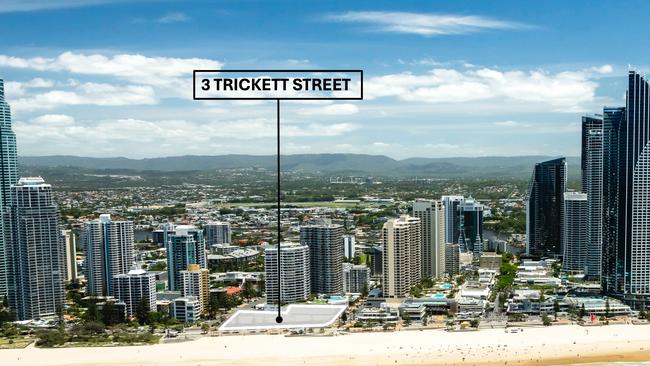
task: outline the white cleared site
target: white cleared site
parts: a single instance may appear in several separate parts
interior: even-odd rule
[[[222,331],[251,330],[288,329],[313,328],[321,328],[330,326],[337,320],[346,309],[346,305],[312,305],[290,304],[281,311],[283,322],[279,324],[276,322],[277,310],[239,310],[218,329]]]

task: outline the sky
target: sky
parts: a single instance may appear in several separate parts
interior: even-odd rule
[[[275,154],[275,103],[266,101],[193,101],[192,96],[192,69],[364,69],[364,101],[320,101],[282,102],[282,151],[286,154],[321,153],[356,153],[384,155],[399,159],[417,157],[547,155],[579,156],[580,146],[580,121],[583,114],[602,112],[602,107],[624,105],[626,77],[630,67],[642,73],[650,68],[647,19],[650,3],[642,1],[361,1],[295,1],[47,0],[0,0],[0,78],[5,78],[5,96],[11,107],[20,156],[65,155],[138,158],[182,155]]]

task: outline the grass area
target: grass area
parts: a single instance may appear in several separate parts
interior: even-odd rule
[[[68,342],[61,346],[56,347],[59,348],[67,348],[90,347],[107,347],[130,346],[136,346],[156,344],[159,343],[161,336],[159,335],[154,335],[155,339],[153,339],[149,342],[135,342],[131,343],[127,342],[113,342],[112,340],[100,341],[73,342]]]
[[[10,340],[11,339],[5,338],[0,338],[0,349],[11,349],[24,348],[33,342],[34,342],[34,339],[30,337],[25,337],[27,338],[14,338]]]
[[[370,263],[370,255],[368,254],[363,253],[359,256],[360,258],[360,263],[362,264],[369,265]]]

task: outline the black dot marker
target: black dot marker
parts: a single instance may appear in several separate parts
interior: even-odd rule
[[[278,323],[282,323],[283,321],[283,320],[282,316],[277,316],[276,318],[276,322]]]

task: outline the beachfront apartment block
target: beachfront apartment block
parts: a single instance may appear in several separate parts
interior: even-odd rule
[[[341,269],[344,255],[344,240],[343,242],[344,229],[342,225],[327,223],[315,225],[300,226],[300,243],[309,247],[310,256],[311,289],[312,293],[325,294],[340,294],[343,290],[343,281]]]
[[[114,276],[112,282],[114,297],[126,304],[126,313],[128,317],[135,315],[139,305],[143,302],[149,311],[156,311],[156,282],[154,274],[141,269],[130,270],[128,273]]]
[[[301,301],[308,299],[311,292],[310,255],[309,246],[290,242],[283,242],[280,247],[280,263],[278,263],[278,250],[277,246],[270,246],[265,249],[265,265],[266,291],[267,303],[272,304],[276,304],[280,297],[282,303],[291,303]]]
[[[133,266],[134,240],[134,232],[133,223],[129,221],[112,221],[110,214],[101,214],[98,219],[84,223],[81,232],[81,240],[85,255],[84,274],[87,282],[86,294],[93,296],[112,296],[113,287],[112,281],[115,276],[128,273]]]
[[[563,233],[562,237],[563,243],[563,253],[562,270],[572,273],[587,273],[589,252],[588,221],[589,208],[587,194],[576,192],[564,192],[564,198],[563,221]]]
[[[202,313],[206,313],[208,309],[209,299],[209,270],[200,268],[199,264],[190,264],[187,270],[180,271],[181,283],[180,293],[182,297],[186,297],[193,296],[199,299],[200,309],[198,310]]]
[[[384,297],[395,298],[400,298],[406,296],[411,288],[419,282],[422,276],[421,219],[405,215],[396,219],[391,219],[384,223],[382,231],[382,241],[384,249],[383,258],[383,276],[382,287]]]
[[[198,297],[192,296],[188,296],[186,297],[180,297],[173,300],[170,305],[171,316],[181,322],[188,323],[192,323],[197,321],[201,319],[201,302]]]
[[[365,289],[367,292],[370,276],[370,270],[367,266],[363,265],[354,265],[350,263],[343,263],[343,289],[344,293],[362,293]]]
[[[11,195],[10,204],[4,208],[4,240],[6,252],[8,303],[17,320],[26,320],[56,315],[63,308],[64,300],[65,262],[65,250],[61,235],[59,210],[52,197],[52,187],[40,177],[21,178],[16,184],[11,186]]]
[[[418,199],[413,202],[413,216],[420,219],[421,225],[421,230],[422,276],[431,278],[432,277],[441,278],[445,272],[445,208],[442,201],[432,200]]]

